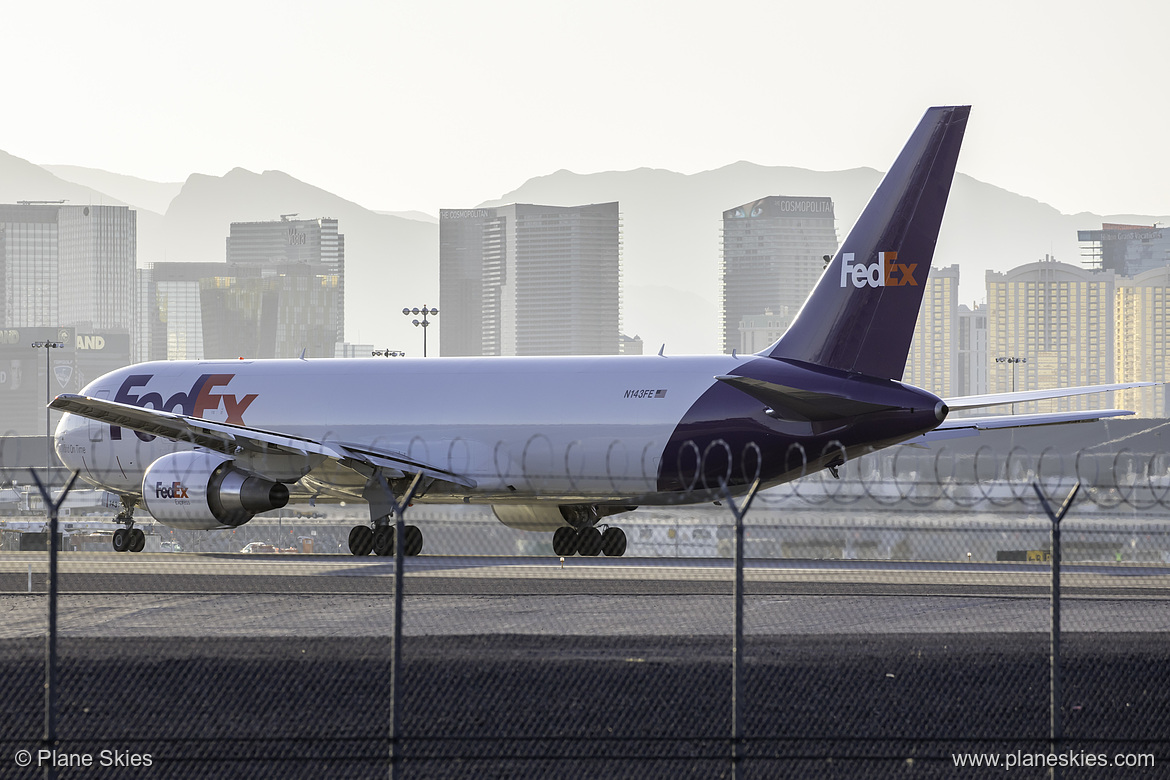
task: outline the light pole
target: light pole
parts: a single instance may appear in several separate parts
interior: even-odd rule
[[[46,340],[31,343],[31,348],[45,349],[46,363],[46,406],[45,410],[46,420],[46,462],[45,483],[46,487],[50,486],[51,457],[52,447],[50,410],[48,404],[50,403],[51,385],[50,350],[56,348],[64,348],[65,344],[61,342]]]
[[[1016,368],[1019,363],[1027,363],[1027,357],[1006,356],[996,357],[996,363],[1010,363],[1012,366],[1012,392],[1016,392]],[[1015,404],[1013,403],[1011,407],[1011,413],[1015,414]]]
[[[423,327],[423,334],[424,358],[427,354],[426,337],[426,328],[429,326],[428,315],[434,316],[439,314],[438,308],[429,308],[425,305],[421,308],[403,308],[402,313],[407,316],[414,315],[422,315],[422,320],[416,319],[412,320],[412,325]]]

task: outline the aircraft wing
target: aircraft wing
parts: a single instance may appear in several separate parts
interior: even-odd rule
[[[1056,398],[1151,386],[1163,384],[1159,382],[1132,382],[1125,383],[1023,391],[955,397],[943,399],[950,411],[980,408]]]
[[[473,489],[476,482],[468,477],[416,460],[403,454],[362,445],[325,441],[240,425],[210,421],[199,418],[75,394],[61,394],[50,403],[51,408],[131,430],[197,446],[231,456],[256,472],[277,479],[297,479],[326,460],[332,460],[365,476],[375,468],[381,468],[388,479],[421,472],[427,476]]]

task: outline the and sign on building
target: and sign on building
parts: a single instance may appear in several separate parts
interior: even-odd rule
[[[130,336],[123,332],[79,332],[71,327],[30,327],[0,329],[0,432],[10,435],[44,435],[46,400],[61,393],[77,393],[93,379],[130,363]],[[33,342],[60,342],[64,347],[49,350],[32,348]],[[52,426],[60,415],[53,412]],[[46,351],[48,359],[48,373],[46,377]]]

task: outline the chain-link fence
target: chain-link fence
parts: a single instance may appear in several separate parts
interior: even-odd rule
[[[112,552],[115,501],[76,486],[61,503],[55,579],[43,500],[17,446],[3,448],[5,517],[0,533],[0,660],[5,776],[103,776],[460,777],[983,777],[991,764],[1028,776],[1103,777],[1160,776],[1170,741],[1170,459],[1147,441],[1104,436],[1095,447],[1023,446],[1003,437],[932,449],[894,448],[851,461],[792,447],[786,456],[808,475],[752,496],[755,454],[726,447],[683,448],[695,478],[678,491],[679,503],[593,518],[625,533],[625,554],[555,549],[552,535],[508,528],[486,506],[416,502],[398,514],[426,536],[421,556],[350,555],[351,530],[371,523],[365,502],[296,504],[227,530],[186,531],[155,524],[138,509],[144,552]],[[560,475],[579,488],[584,477],[570,449],[558,463],[536,443],[501,460],[525,489]],[[1033,486],[1058,506],[1077,484],[1080,492],[1060,526],[1060,634],[1053,637],[1053,524]],[[605,481],[643,480],[637,454],[612,446]],[[410,498],[405,480],[388,482],[394,503]],[[57,501],[66,475],[51,474]]]

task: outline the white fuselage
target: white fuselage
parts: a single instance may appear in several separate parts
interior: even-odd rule
[[[474,479],[476,488],[451,487],[427,493],[423,500],[450,501],[530,502],[543,496],[590,501],[645,498],[655,492],[663,448],[688,410],[715,380],[751,359],[728,356],[625,356],[617,357],[475,358],[219,361],[154,362],[120,369],[89,383],[84,395],[323,441],[362,445],[399,454]],[[145,469],[160,456],[193,447],[66,414],[58,426],[55,445],[63,462],[93,484],[120,494],[139,494]],[[350,471],[325,465],[315,468],[301,480],[297,494],[335,497],[360,496],[363,481]]]

